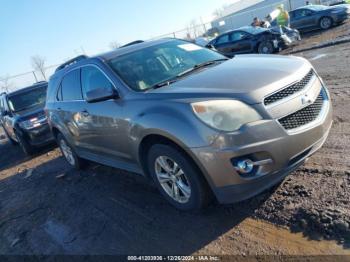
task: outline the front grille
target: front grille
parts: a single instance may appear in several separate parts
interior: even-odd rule
[[[289,130],[297,128],[312,122],[316,120],[320,114],[324,101],[323,92],[322,90],[320,94],[317,98],[314,103],[294,113],[280,119],[279,118],[279,123],[287,130]]]
[[[283,99],[296,93],[300,91],[305,88],[305,86],[309,83],[311,79],[315,74],[312,68],[307,75],[300,81],[274,94],[269,96],[264,99],[264,104],[267,105],[268,105]]]

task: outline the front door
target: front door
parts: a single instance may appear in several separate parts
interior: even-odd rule
[[[127,153],[128,138],[123,125],[123,113],[122,109],[123,102],[121,99],[117,100],[112,99],[110,100],[93,103],[89,103],[85,101],[84,113],[85,127],[88,131],[81,139],[89,148],[94,154],[105,158],[117,160],[127,161],[130,157]],[[100,68],[94,65],[81,67],[81,78],[83,94],[84,98],[86,98],[86,93],[95,89],[106,88],[115,88],[114,84],[111,81],[103,72]]]

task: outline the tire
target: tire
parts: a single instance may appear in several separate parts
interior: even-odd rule
[[[85,167],[86,163],[86,161],[78,157],[78,156],[74,151],[73,149],[67,141],[63,136],[62,134],[58,134],[56,138],[57,142],[63,156],[71,167],[73,167],[78,170],[82,169]]]
[[[30,156],[34,154],[35,150],[35,148],[28,143],[24,138],[15,132],[17,140],[18,140],[18,143],[24,153],[28,156]]]
[[[331,17],[322,17],[319,22],[319,25],[321,29],[326,30],[332,27],[333,23],[333,21]]]
[[[160,144],[157,144],[152,146],[148,152],[147,166],[149,173],[161,194],[163,195],[168,202],[178,209],[186,211],[193,210],[198,210],[203,208],[209,204],[212,194],[203,176],[192,163],[192,161],[183,153],[172,146]],[[171,172],[167,173],[166,169]],[[160,180],[164,181],[161,184]],[[176,189],[174,189],[174,184]]]
[[[9,142],[13,145],[18,145],[18,143],[10,137],[5,128],[3,127],[2,127],[4,131],[5,135]]]
[[[270,54],[274,53],[274,48],[272,42],[268,41],[263,41],[265,42],[261,42],[258,47],[258,53],[261,54]]]

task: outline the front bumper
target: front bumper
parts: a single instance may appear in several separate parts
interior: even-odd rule
[[[246,125],[243,129],[233,133],[220,135],[212,146],[204,148],[193,148],[192,152],[196,159],[199,166],[206,177],[217,199],[221,203],[231,203],[241,201],[251,197],[261,192],[277,183],[303,163],[306,159],[320,148],[326,140],[332,124],[332,107],[330,102],[329,106],[322,121],[316,123],[310,128],[292,134],[287,132],[280,126],[276,120],[264,120],[254,123]],[[253,176],[243,176],[238,173],[231,160],[242,156],[249,156],[258,160],[269,158],[272,162],[263,166],[259,167],[259,171]]]
[[[350,14],[346,12],[336,15],[334,19],[336,23],[340,23],[344,21],[350,17]]]
[[[38,147],[46,145],[52,143],[54,140],[54,136],[53,136],[48,124],[46,123],[36,128],[28,130],[21,130],[22,136],[30,145]]]

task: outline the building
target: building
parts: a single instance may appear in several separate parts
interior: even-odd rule
[[[237,2],[230,5],[222,11],[221,17],[215,19],[211,22],[211,26],[213,31],[217,31],[221,33],[226,31],[235,29],[244,26],[251,24],[254,18],[257,17],[263,19],[280,5],[283,4],[287,10],[291,10],[305,5],[307,1],[305,0],[241,0]],[[321,4],[323,0],[310,0],[307,2],[314,4]]]

